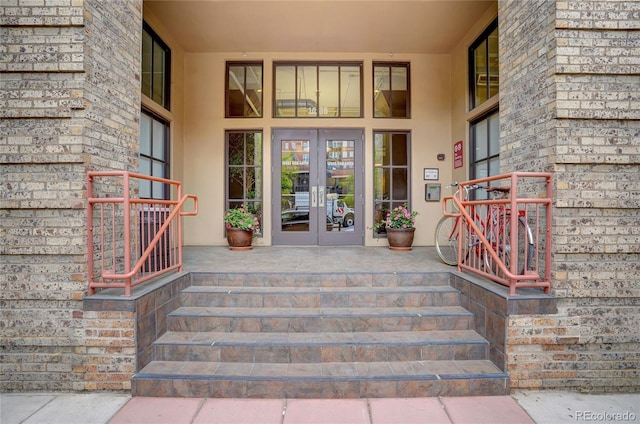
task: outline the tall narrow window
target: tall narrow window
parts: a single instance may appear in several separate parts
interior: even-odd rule
[[[498,32],[498,22],[497,18],[469,48],[469,69],[470,109],[475,108],[499,92],[499,55]]]
[[[362,63],[301,63],[275,62],[274,67],[274,117],[296,117],[339,118],[362,117]]]
[[[499,114],[497,110],[471,123],[470,131],[471,147],[470,175],[472,179],[483,178],[500,174],[500,160],[499,155],[500,151],[499,128]],[[476,196],[480,195],[485,192],[476,192]]]
[[[409,86],[410,76],[408,63],[373,63],[373,81],[374,85],[373,89],[374,117],[379,118],[410,118],[410,91]]]
[[[382,221],[390,210],[405,203],[409,203],[410,183],[410,171],[409,167],[410,149],[410,134],[406,132],[375,131],[374,136],[374,223]],[[374,236],[386,235],[386,230],[381,229]]]
[[[166,109],[170,108],[170,76],[171,56],[169,48],[151,28],[146,22],[143,24],[142,43],[142,79],[141,92]]]
[[[227,62],[226,83],[226,117],[262,117],[263,93],[263,62]]]
[[[263,147],[262,131],[227,131],[226,136],[226,173],[227,177],[226,192],[226,209],[243,206],[256,215],[260,223],[262,223],[263,199],[262,161]]]
[[[139,173],[146,175],[163,178],[169,178],[169,124],[165,121],[143,110],[141,114],[140,137],[140,144]],[[168,199],[170,194],[168,191],[168,185],[163,183],[140,180],[139,192],[140,198],[163,199]]]

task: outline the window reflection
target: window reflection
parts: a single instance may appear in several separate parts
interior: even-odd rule
[[[226,113],[226,117],[262,117],[262,83],[263,85],[262,63],[241,62],[233,63],[227,63]]]
[[[388,211],[395,207],[409,202],[409,132],[374,132],[374,139],[374,220],[372,224],[384,220]],[[374,236],[380,236],[387,232],[381,228]]]
[[[469,47],[470,93],[470,109],[475,108],[499,92],[499,53],[497,20],[495,20],[475,42]]]
[[[139,173],[146,175],[163,178],[169,178],[169,164],[168,160],[169,146],[169,123],[150,113],[143,109],[140,120]],[[141,180],[139,187],[140,198],[167,199],[169,195],[168,190],[164,183]]]
[[[353,64],[317,64],[281,63],[275,62],[274,66],[275,82],[274,93],[274,117],[307,117],[330,118],[362,117],[362,107],[361,88],[362,84],[361,63]]]
[[[374,99],[374,117],[379,118],[406,118],[410,116],[409,99],[409,64],[405,63],[395,63],[391,64],[385,63],[374,63],[374,85],[373,89]]]
[[[309,177],[310,169],[309,155],[310,144],[310,140],[293,139],[293,140],[281,140],[281,208],[282,212],[281,219],[281,227],[282,231],[309,231],[310,227],[309,219],[310,203],[310,181]]]
[[[227,177],[226,198],[226,209],[243,206],[257,217],[260,223],[262,223],[262,140],[262,133],[253,131],[229,131],[226,135],[227,139],[226,158],[227,167],[226,172]]]
[[[499,144],[499,114],[497,110],[487,115],[472,123],[471,128],[471,144],[470,148],[471,154],[471,163],[470,168],[472,178],[483,178],[491,176],[500,174]]]
[[[171,62],[170,49],[145,21],[143,24],[142,43],[142,51],[141,64],[142,68],[141,89],[142,93],[164,108],[169,109],[170,79],[170,66]]]

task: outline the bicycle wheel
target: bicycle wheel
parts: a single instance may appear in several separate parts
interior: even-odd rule
[[[519,216],[518,223],[518,237],[517,254],[518,274],[523,275],[525,271],[533,269],[533,259],[534,249],[531,230],[523,218]],[[499,236],[499,242],[493,243],[497,254],[504,263],[508,270],[511,266],[511,226],[505,225],[504,230]],[[496,275],[500,274],[499,268],[489,255],[485,255],[485,264],[486,268]]]
[[[459,228],[457,218],[450,216],[443,216],[439,221],[436,227],[435,234],[435,245],[437,253],[443,262],[449,265],[457,265],[458,261],[458,244]]]

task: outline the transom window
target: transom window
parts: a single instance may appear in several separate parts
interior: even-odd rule
[[[169,165],[169,124],[165,121],[150,113],[144,110],[141,112],[140,125],[140,144],[139,173],[155,177],[164,178],[169,178],[170,174]],[[168,185],[158,182],[153,182],[146,180],[140,180],[139,192],[140,198],[163,199],[169,199]]]
[[[274,62],[274,117],[283,117],[343,118],[362,117],[362,62],[336,63],[306,63]]]
[[[374,118],[410,118],[410,91],[409,86],[410,76],[408,63],[373,63],[373,94]]]
[[[263,103],[263,62],[227,62],[226,83],[225,111],[226,117],[262,117],[263,111],[262,107]]]
[[[169,109],[170,91],[170,77],[171,53],[169,48],[151,28],[145,21],[143,25],[142,42],[142,78],[141,89],[142,93],[166,109]]]
[[[499,92],[499,55],[498,32],[498,22],[497,18],[469,48],[469,68],[470,110],[478,106]]]
[[[226,174],[227,178],[225,203],[227,209],[243,206],[257,216],[258,220],[262,224],[263,186],[263,136],[262,131],[243,130],[235,131],[226,132]]]
[[[409,162],[410,156],[410,133],[402,131],[397,132],[387,131],[374,131],[374,223],[382,221],[390,210],[405,203],[409,204],[410,170]],[[380,229],[373,237],[379,237],[386,234],[386,229]]]

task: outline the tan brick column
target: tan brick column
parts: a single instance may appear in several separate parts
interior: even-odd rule
[[[554,172],[555,186],[553,236],[553,293],[559,297],[557,316],[514,316],[508,324],[507,359],[513,386],[601,391],[637,391],[640,387],[637,376],[640,333],[640,234],[638,230],[640,223],[640,157],[638,153],[640,136],[640,3],[631,1],[524,1],[507,0],[499,2],[500,48],[500,74],[501,164],[505,172],[517,170]]]
[[[4,0],[0,6],[0,34],[5,50],[0,61],[0,127],[1,189],[0,236],[1,268],[0,295],[3,377],[0,390],[82,390],[99,388],[84,381],[96,370],[93,364],[85,363],[86,356],[95,350],[94,331],[106,341],[111,339],[85,321],[94,318],[83,314],[82,299],[87,290],[86,223],[86,171],[97,169],[137,170],[137,156],[140,101],[140,44],[142,21],[142,0]],[[98,372],[108,370],[114,377],[131,370],[131,366],[115,354],[131,347],[108,343],[103,352],[106,363]],[[128,383],[119,378],[105,388],[128,389]]]

